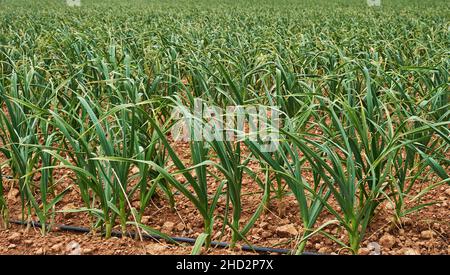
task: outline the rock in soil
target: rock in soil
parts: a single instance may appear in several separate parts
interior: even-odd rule
[[[289,224],[281,226],[280,226],[276,228],[276,233],[281,237],[292,237],[298,235],[298,232],[295,227],[294,224]]]
[[[265,222],[261,222],[259,225],[260,228],[267,229],[267,228],[269,224],[270,223]]]
[[[407,226],[411,226],[413,223],[411,218],[407,217],[402,217],[400,220],[402,225]]]
[[[174,228],[175,224],[172,222],[168,221],[164,223],[162,227],[163,230],[167,232],[172,232]]]
[[[72,241],[66,246],[66,250],[67,254],[72,255],[81,255],[81,247],[79,243],[74,241]]]
[[[63,216],[66,218],[74,217],[75,213],[71,211],[74,211],[78,209],[78,207],[73,203],[68,203],[61,209],[63,212]]]
[[[148,224],[150,220],[150,216],[143,216],[141,219],[141,223],[144,224]]]
[[[450,188],[447,188],[445,192],[446,195],[450,197]]]
[[[149,254],[160,254],[164,252],[165,251],[165,247],[159,244],[153,243],[152,243],[145,246],[146,252]]]
[[[85,255],[89,255],[93,254],[94,250],[95,249],[86,248],[84,249],[82,249],[82,254]]]
[[[15,201],[19,194],[20,193],[18,189],[12,188],[14,189],[12,189],[8,192],[7,199],[10,201]]]
[[[49,249],[53,252],[56,253],[58,252],[61,252],[63,247],[63,243],[59,243],[54,245]]]
[[[22,237],[21,233],[15,232],[11,234],[7,239],[10,243],[16,243],[20,242],[20,241]]]
[[[24,244],[29,245],[33,244],[34,242],[35,241],[31,240],[27,239],[29,240],[24,240]]]
[[[358,255],[370,255],[368,254],[372,251],[370,249],[366,248],[360,248],[358,252]]]
[[[183,231],[185,229],[185,225],[182,223],[178,223],[176,227],[177,230],[179,231]]]
[[[381,246],[385,247],[386,248],[391,248],[395,245],[396,241],[394,237],[393,236],[389,234],[386,234],[381,237],[379,242]]]
[[[425,239],[429,239],[433,238],[433,237],[435,233],[431,230],[426,230],[421,232],[421,237]]]
[[[371,252],[368,254],[373,255],[380,255],[381,248],[379,243],[375,242],[370,242],[367,246],[367,247]]]
[[[43,248],[39,248],[35,251],[36,255],[43,255],[44,253],[44,252]]]
[[[331,253],[332,250],[328,247],[323,247],[319,249],[318,252],[318,253],[323,254],[327,254]]]
[[[402,248],[399,252],[399,254],[406,255],[419,255],[421,254],[417,251],[411,248]]]

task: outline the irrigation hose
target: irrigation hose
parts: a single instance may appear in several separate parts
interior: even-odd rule
[[[240,248],[244,251],[248,251],[260,253],[270,253],[291,254],[292,250],[280,248],[275,248],[255,246],[244,245]],[[63,225],[56,225],[55,227],[60,230],[63,231],[81,233],[89,233],[90,229],[82,227],[71,226]],[[182,237],[170,237],[173,241],[178,242],[184,243],[195,244],[196,240],[192,238]],[[229,248],[230,244],[226,242],[222,242],[212,241],[211,246],[218,248]],[[157,235],[149,234],[145,233],[142,236],[147,239],[162,239],[162,237]],[[15,220],[11,220],[10,223],[20,225],[27,225],[27,222]],[[112,236],[118,237],[122,237],[122,232],[113,230],[111,233]],[[136,237],[136,232],[127,232],[126,235],[132,238]],[[319,253],[309,252],[303,252],[302,255],[320,255]],[[41,227],[41,223],[32,221],[31,225],[35,227]],[[10,179],[14,177],[2,175],[3,178]]]
[[[255,246],[243,245],[240,250],[261,253],[270,253],[291,254],[292,250],[280,248],[275,248]],[[91,231],[89,228],[73,226],[61,225],[54,225],[54,228],[63,231],[81,233],[90,233]],[[181,237],[169,237],[176,242],[193,244],[197,241],[193,238]],[[217,248],[229,248],[230,244],[226,242],[222,242],[212,241],[210,246]],[[162,239],[162,237],[157,235],[149,234],[145,233],[141,236],[146,239]],[[10,220],[10,223],[20,225],[27,225],[29,222],[14,220]],[[124,235],[119,231],[113,230],[111,233],[112,236],[117,237],[121,237]],[[127,232],[126,236],[133,238],[137,236],[135,232]],[[34,227],[41,227],[40,222],[35,222],[33,221],[29,223]],[[302,255],[321,255],[320,253],[308,252],[303,252]]]
[[[292,250],[280,248],[275,248],[255,246],[244,245],[240,248],[244,251],[248,251],[260,253],[270,253],[291,254]],[[63,231],[81,233],[89,233],[90,229],[82,227],[71,226],[63,225],[56,225],[55,227],[60,230]],[[182,237],[169,237],[176,242],[195,244],[196,240],[192,238]],[[230,244],[226,242],[222,242],[212,241],[211,246],[218,248],[229,248]],[[147,239],[162,239],[162,237],[157,235],[151,235],[146,233],[141,236]],[[14,220],[11,220],[10,223],[21,225],[27,225],[27,222]],[[111,233],[112,236],[118,237],[122,237],[122,232],[113,230]],[[136,237],[136,232],[127,232],[126,235],[132,238]],[[319,253],[309,252],[303,252],[302,255],[320,255]],[[41,223],[32,221],[31,225],[35,227],[41,227]],[[3,175],[4,178],[9,179],[13,179],[12,177]]]

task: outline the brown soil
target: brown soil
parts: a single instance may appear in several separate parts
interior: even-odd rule
[[[367,246],[371,241],[381,244],[381,254],[450,254],[450,187],[446,185],[433,189],[422,199],[421,203],[434,202],[437,203],[412,214],[403,220],[403,227],[399,228],[392,223],[392,210],[389,204],[381,205],[368,230],[360,249],[361,254],[369,253]],[[8,230],[0,229],[0,254],[174,254],[189,254],[193,248],[188,245],[176,245],[148,240],[143,242],[128,238],[112,238],[108,240],[92,234],[76,234],[52,230],[44,238],[38,228],[25,228],[13,224]],[[259,219],[246,237],[254,245],[270,247],[294,248],[297,236],[287,234],[278,230],[283,226],[293,226],[301,235],[302,229],[297,203],[292,196],[285,196],[281,203],[273,198],[271,205]],[[154,198],[146,212],[143,223],[172,236],[197,237],[202,231],[203,223],[199,214],[184,196],[176,195],[176,211],[171,211],[163,195]],[[54,178],[60,180],[56,188],[58,193],[72,185],[71,189],[57,206],[57,210],[81,208],[82,204],[78,189],[72,182],[73,175],[71,171],[60,169],[54,172]],[[244,179],[242,201],[244,210],[241,221],[246,222],[258,207],[262,196],[261,192],[253,193],[260,188],[252,180]],[[316,234],[308,243],[305,251],[317,251],[321,253],[343,254],[348,252],[325,237]],[[21,219],[20,201],[18,189],[12,180],[4,180],[10,211],[10,219]],[[56,224],[63,224],[89,227],[90,223],[89,215],[85,213],[57,213],[55,219]],[[223,237],[220,233],[222,226],[220,219],[216,219],[213,239],[217,241],[231,241],[231,231],[227,228]],[[347,241],[345,233],[336,226],[330,225],[325,229],[343,242]],[[238,254],[249,253],[238,250],[220,249],[211,249],[204,254]],[[176,147],[179,154],[189,160],[189,150],[186,144],[177,144]],[[333,218],[324,211],[316,225],[320,225]],[[225,200],[220,198],[216,214],[223,214],[225,207]],[[429,184],[416,184],[413,193],[418,193]],[[139,200],[132,202],[133,206],[138,208]],[[1,171],[7,175],[11,172],[6,168]],[[218,184],[211,180],[212,189]],[[256,172],[257,166],[253,162],[252,167]],[[411,207],[418,203],[406,203]]]

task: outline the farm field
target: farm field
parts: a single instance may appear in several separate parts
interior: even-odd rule
[[[263,246],[269,254],[326,254],[399,255],[450,254],[450,92],[449,88],[450,50],[450,1],[382,0],[380,7],[369,7],[366,0],[292,0],[280,1],[258,0],[192,0],[118,1],[80,0],[80,6],[71,6],[62,0],[24,1],[2,0],[0,8],[0,254],[258,254]],[[63,225],[85,230],[79,233],[66,231]]]

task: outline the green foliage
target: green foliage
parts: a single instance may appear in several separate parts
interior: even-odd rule
[[[450,120],[448,84],[449,62],[448,1],[383,1],[380,8],[369,8],[365,1],[252,0],[246,1],[229,0],[109,1],[81,1],[81,7],[68,7],[64,1],[10,1],[1,2],[0,21],[0,144],[1,167],[10,167],[12,181],[20,190],[23,219],[36,215],[41,223],[51,223],[59,203],[69,188],[79,189],[84,207],[73,211],[85,211],[92,216],[92,229],[103,228],[109,238],[113,226],[120,225],[123,232],[129,225],[163,236],[160,232],[141,224],[141,219],[152,198],[161,192],[173,210],[180,196],[186,197],[202,216],[205,226],[192,251],[195,255],[212,242],[214,221],[221,218],[232,231],[232,246],[241,241],[248,242],[245,237],[266,207],[271,207],[273,196],[282,202],[287,195],[293,195],[297,201],[304,230],[298,240],[296,253],[301,253],[312,234],[323,234],[356,254],[379,204],[390,200],[395,206],[394,221],[427,206],[419,200],[432,188],[448,183]],[[175,123],[170,114],[179,104],[192,108],[195,97],[208,104],[225,108],[232,105],[278,106],[282,113],[279,146],[277,152],[264,152],[254,141],[189,141],[190,159],[184,160],[168,134]],[[255,182],[262,199],[252,217],[242,225],[241,217],[247,206],[243,202],[242,184],[245,177]],[[58,179],[52,175],[56,168],[66,168],[74,172],[73,185],[57,193]],[[331,223],[338,224],[348,235],[349,243],[343,243],[323,230]],[[8,217],[4,179],[0,177],[0,216],[6,224]],[[331,213],[335,220],[322,224],[317,224],[323,211]],[[412,195],[413,186],[432,182],[418,194]],[[217,206],[222,197],[226,203],[225,211],[218,214]],[[410,208],[406,207],[405,200],[417,203]],[[218,182],[216,189],[210,187],[210,180]],[[139,208],[130,204],[137,196]],[[257,170],[250,169],[252,161],[258,165]]]

